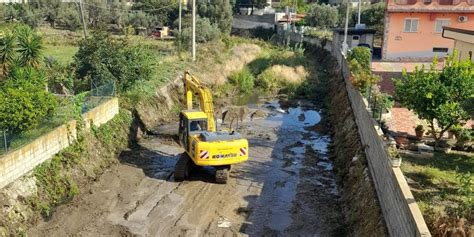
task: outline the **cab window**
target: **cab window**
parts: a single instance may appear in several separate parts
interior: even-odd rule
[[[204,120],[193,120],[195,121],[190,121],[190,132],[199,132],[206,131],[207,129],[207,122]]]

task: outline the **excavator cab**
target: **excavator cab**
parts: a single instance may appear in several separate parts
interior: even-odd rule
[[[178,132],[180,144],[185,148],[185,150],[189,152],[190,149],[189,144],[189,137],[195,135],[193,136],[199,135],[203,132],[208,131],[208,120],[207,116],[203,112],[197,111],[182,111],[180,114],[179,130]]]

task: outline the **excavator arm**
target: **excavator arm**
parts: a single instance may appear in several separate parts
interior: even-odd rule
[[[211,91],[200,82],[197,78],[193,76],[187,71],[184,74],[183,79],[185,94],[186,105],[188,110],[193,110],[193,95],[196,95],[199,101],[200,109],[207,115],[208,119],[208,130],[212,132],[216,132],[216,127],[214,115],[213,103]]]

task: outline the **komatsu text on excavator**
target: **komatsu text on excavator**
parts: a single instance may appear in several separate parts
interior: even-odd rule
[[[244,162],[248,159],[248,141],[236,132],[216,131],[216,122],[214,115],[212,96],[210,89],[201,84],[199,80],[186,71],[183,78],[186,107],[186,110],[181,111],[179,125],[179,141],[185,150],[181,155],[175,167],[175,180],[182,181],[187,178],[192,168],[198,166],[212,166],[216,168],[215,179],[217,183],[227,183],[230,169],[233,164]],[[199,109],[193,109],[193,96],[197,97],[199,104]]]

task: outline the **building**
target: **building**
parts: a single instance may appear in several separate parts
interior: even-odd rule
[[[443,38],[450,39],[454,40],[454,49],[458,51],[460,60],[464,60],[469,59],[474,63],[474,28],[467,29],[450,27],[443,27],[443,32],[442,34]]]
[[[474,0],[387,0],[385,13],[384,26],[384,32],[382,50],[382,59],[389,61],[430,61],[435,55],[442,57],[451,52],[454,46],[454,41],[442,37],[443,26],[447,26],[458,27],[468,29],[474,29]]]
[[[358,46],[363,46],[368,47],[371,49],[373,49],[374,36],[376,31],[374,29],[358,28],[348,28],[348,32],[347,39],[348,48],[351,49]],[[344,38],[345,31],[344,28],[339,28],[334,30],[333,37],[333,43],[337,48],[342,49]]]

